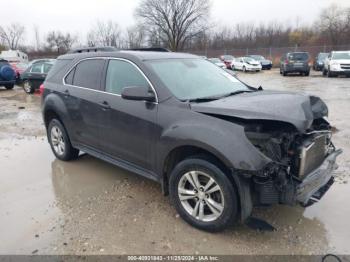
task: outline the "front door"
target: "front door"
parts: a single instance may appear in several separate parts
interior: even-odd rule
[[[124,87],[139,86],[149,90],[151,87],[150,83],[137,66],[128,61],[120,59],[111,59],[108,64],[105,83],[105,92],[101,94],[101,98],[100,103],[110,108],[105,111],[108,117],[104,117],[104,121],[101,132],[102,138],[101,140],[103,151],[115,158],[137,166],[147,170],[151,170],[155,154],[155,134],[157,114],[157,103],[142,101],[136,101],[126,100],[121,97],[121,93]]]

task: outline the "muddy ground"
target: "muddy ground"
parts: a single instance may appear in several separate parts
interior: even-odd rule
[[[310,77],[282,77],[276,70],[254,74],[238,74],[239,78],[254,86],[262,85],[266,89],[288,90],[297,92],[301,91],[320,96],[327,102],[330,112],[330,119],[337,131],[334,135],[334,143],[345,150],[339,158],[338,178],[335,184],[320,202],[309,208],[279,206],[255,210],[254,215],[271,223],[278,230],[274,232],[256,231],[244,225],[238,225],[221,233],[211,234],[194,229],[181,220],[167,198],[163,196],[159,185],[153,182],[125,171],[87,155],[83,155],[76,161],[66,163],[55,159],[47,142],[41,117],[39,96],[25,94],[20,87],[10,90],[0,89],[0,254],[197,254],[322,254],[330,252],[350,255],[350,188],[348,177],[350,166],[350,78],[327,79],[314,72]]]

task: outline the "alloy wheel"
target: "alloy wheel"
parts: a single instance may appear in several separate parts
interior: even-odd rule
[[[222,213],[224,209],[224,199],[222,190],[218,184],[209,174],[199,171],[189,171],[182,176],[178,184],[178,196],[182,206],[186,211],[189,214],[194,218],[201,221],[206,222],[214,221],[219,218]]]
[[[29,81],[25,81],[23,84],[23,87],[26,93],[31,93],[32,88],[30,82]]]
[[[65,153],[65,143],[62,131],[61,130],[58,126],[53,126],[51,129],[51,142],[54,150],[57,154],[61,156],[62,155]]]

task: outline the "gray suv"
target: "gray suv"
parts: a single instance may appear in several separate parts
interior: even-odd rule
[[[310,72],[310,66],[309,64],[310,56],[308,52],[291,52],[282,56],[280,60],[280,73],[284,76],[286,76],[291,73],[298,73],[301,75],[309,76]]]
[[[342,151],[335,148],[331,140],[331,126],[327,120],[328,108],[320,98],[311,95],[274,91],[266,91],[248,86],[212,63],[194,55],[166,52],[118,51],[110,52],[76,53],[60,56],[41,87],[43,117],[52,151],[58,159],[65,161],[77,159],[81,151],[158,182],[164,193],[169,195],[180,216],[191,225],[204,230],[219,231],[237,221],[244,221],[250,216],[254,206],[281,204],[306,206],[317,202],[333,183],[333,171],[336,167],[336,158]]]

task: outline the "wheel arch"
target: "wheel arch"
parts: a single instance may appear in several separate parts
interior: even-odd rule
[[[219,153],[214,150],[209,150],[203,146],[191,144],[186,145],[179,145],[175,147],[167,153],[164,159],[162,166],[162,176],[161,180],[163,193],[167,196],[168,192],[169,185],[168,183],[170,174],[174,167],[180,162],[193,156],[197,156],[214,164],[224,172],[234,184],[234,180],[230,174],[231,167],[230,166],[230,161],[223,156]]]

